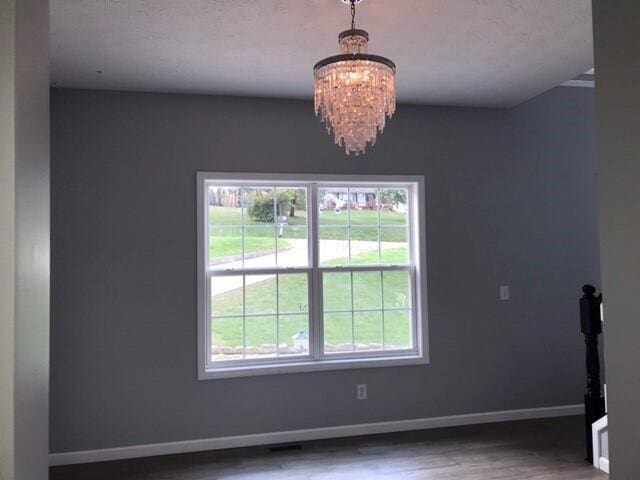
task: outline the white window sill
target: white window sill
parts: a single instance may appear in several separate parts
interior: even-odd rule
[[[374,358],[333,359],[314,361],[304,361],[288,363],[257,365],[211,368],[199,372],[198,380],[204,380],[253,376],[293,373],[350,369],[390,367],[428,364],[428,359],[423,356],[415,355],[401,356]]]

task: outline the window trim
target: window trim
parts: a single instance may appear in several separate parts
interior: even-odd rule
[[[277,174],[209,172],[196,172],[197,228],[197,360],[199,380],[300,372],[429,364],[427,293],[426,236],[426,205],[424,176],[332,174]],[[204,194],[208,185],[218,183],[226,186],[254,184],[279,185],[304,183],[308,187],[312,184],[352,185],[378,187],[387,184],[411,187],[408,230],[411,241],[411,268],[413,301],[412,307],[415,320],[413,324],[414,348],[410,350],[354,352],[339,354],[322,355],[322,324],[321,317],[322,272],[340,270],[335,267],[321,267],[318,261],[318,239],[315,231],[318,227],[317,188],[310,188],[307,196],[310,207],[310,217],[307,223],[309,261],[314,260],[307,267],[273,268],[280,273],[307,273],[311,281],[308,292],[311,301],[308,314],[316,335],[308,357],[286,360],[281,357],[265,359],[248,365],[230,361],[221,367],[213,368],[207,359],[211,341],[207,321],[209,313],[208,291],[211,275],[208,270],[208,244],[206,215],[208,211],[208,196]],[[345,267],[345,271],[388,270],[407,270],[402,266],[360,266]],[[317,286],[317,294],[313,293],[313,284]],[[248,273],[243,271],[235,271],[236,275]]]

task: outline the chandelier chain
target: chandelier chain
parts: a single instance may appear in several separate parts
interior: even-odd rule
[[[355,7],[355,0],[350,0],[351,16],[351,30],[354,30],[355,28],[355,12],[356,14]]]

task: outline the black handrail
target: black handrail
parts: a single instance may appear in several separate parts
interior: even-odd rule
[[[586,461],[593,463],[592,424],[605,415],[605,401],[601,392],[600,371],[600,365],[598,349],[598,337],[602,332],[602,323],[600,306],[602,302],[602,295],[595,296],[596,288],[591,285],[584,285],[582,289],[584,294],[580,300],[581,330],[585,337],[586,351],[586,367],[587,371],[586,392],[584,397],[585,407],[586,446],[587,452]]]

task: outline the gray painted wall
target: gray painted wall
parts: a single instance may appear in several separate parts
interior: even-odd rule
[[[583,343],[579,334],[577,300],[582,283],[599,281],[592,89],[556,89],[512,111],[401,106],[373,151],[363,157],[346,157],[330,140],[308,102],[221,97],[59,90],[52,91],[53,229],[51,451],[58,452],[313,427],[580,403],[583,391]],[[431,365],[370,369],[203,381],[196,381],[196,255],[195,172],[202,171],[422,174],[426,176],[428,272]],[[355,397],[356,383],[368,383],[369,400],[359,403]],[[511,284],[512,301],[498,302],[498,285]]]
[[[27,0],[16,2],[12,0],[0,5],[0,154],[0,365],[0,479],[36,480],[48,477],[49,378],[49,240],[50,236],[49,131],[49,75],[48,68],[49,28],[48,0]]]
[[[600,191],[601,244],[605,321],[607,349],[606,353],[611,473],[612,480],[637,480],[640,470],[640,376],[638,368],[640,361],[640,303],[637,298],[640,285],[640,97],[637,90],[640,83],[640,4],[635,0],[593,0],[595,44],[595,60],[598,90],[597,101],[599,146],[598,157],[601,172]]]

